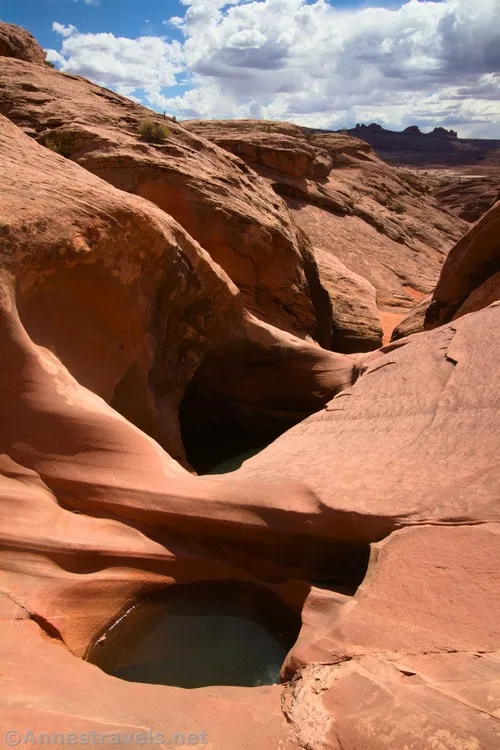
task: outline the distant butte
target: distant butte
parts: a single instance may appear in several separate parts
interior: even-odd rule
[[[361,138],[370,144],[380,158],[394,165],[417,166],[468,166],[497,164],[500,153],[500,139],[484,139],[458,138],[458,132],[435,126],[431,132],[423,133],[417,125],[408,126],[403,132],[384,129],[381,125],[374,123],[367,125],[358,123],[355,128],[346,130],[349,135]]]

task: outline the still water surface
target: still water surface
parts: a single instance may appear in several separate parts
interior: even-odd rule
[[[125,680],[192,688],[210,685],[229,685],[252,686],[278,683],[281,666],[288,651],[296,640],[300,625],[300,619],[288,610],[275,595],[263,588],[251,585],[231,582],[222,584],[175,585],[136,606],[123,617],[98,641],[90,652],[88,659],[108,673]]]

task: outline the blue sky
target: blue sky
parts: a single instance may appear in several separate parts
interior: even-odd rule
[[[362,3],[351,0],[245,0],[140,0],[0,0],[0,19],[27,27],[48,52],[48,58],[63,70],[89,78],[153,108],[183,117],[258,117],[287,120],[318,127],[336,127],[374,121],[396,129],[415,123],[425,130],[440,125],[458,130],[461,136],[500,137],[500,0],[377,0]]]
[[[111,32],[117,36],[134,37],[146,34],[165,34],[165,27],[161,22],[172,16],[180,15],[183,7],[177,2],[161,2],[154,0],[100,0],[99,4],[95,3],[86,3],[82,0],[0,0],[0,16],[3,20],[23,26],[28,29],[44,47],[57,47],[60,40],[52,30],[52,22],[57,21],[65,25],[73,25],[83,33]]]
[[[74,25],[82,33],[112,32],[116,36],[134,37],[150,34],[164,35],[166,30],[163,21],[173,16],[180,16],[185,11],[185,7],[175,0],[100,0],[87,3],[83,0],[0,0],[0,19],[29,29],[43,47],[54,47],[58,45],[59,39],[52,29],[52,22],[57,21],[65,25]],[[382,5],[386,7],[398,7],[403,4],[402,0],[392,0],[376,2],[359,2],[355,0],[337,0],[331,4],[340,9]],[[167,36],[181,38],[181,35],[169,28]]]
[[[157,0],[103,0],[88,2],[81,0],[0,0],[0,19],[27,28],[44,48],[60,48],[61,36],[51,29],[54,22],[74,26],[83,34],[111,33],[118,37],[134,38],[148,35],[165,36],[169,39],[182,40],[183,36],[179,31],[171,27],[167,28],[163,21],[173,16],[181,15],[185,8],[177,0],[161,2]],[[169,87],[169,93],[173,94],[182,93],[184,86]]]

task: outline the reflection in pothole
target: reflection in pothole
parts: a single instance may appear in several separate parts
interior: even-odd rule
[[[300,618],[288,609],[275,594],[259,586],[234,582],[174,585],[135,606],[102,636],[89,651],[88,659],[109,674],[130,681],[193,688],[211,685],[257,686],[279,682],[280,669],[286,655],[296,640],[300,627]]]

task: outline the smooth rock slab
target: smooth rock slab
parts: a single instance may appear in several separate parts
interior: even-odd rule
[[[303,610],[303,627],[298,642],[290,654],[285,672],[294,679],[284,690],[284,707],[303,747],[333,750],[358,747],[364,750],[497,750],[500,742],[500,523],[471,526],[438,526],[410,527],[394,533],[373,548],[366,579],[352,598],[317,589],[313,590]]]
[[[177,688],[130,683],[107,675],[96,667],[73,656],[59,643],[47,637],[33,621],[26,620],[14,622],[0,622],[0,662],[2,666],[0,705],[0,742],[5,731],[11,729],[53,733],[121,733],[132,737],[150,731],[165,735],[165,743],[149,744],[132,739],[129,746],[166,748],[174,745],[174,733],[198,734],[197,747],[221,750],[296,750],[299,746],[281,710],[281,688],[277,686],[251,688],[217,687],[188,690]],[[100,747],[113,745],[109,740]]]
[[[321,505],[322,529],[333,539],[370,542],[381,539],[394,529],[408,525],[432,523],[453,524],[498,520],[500,516],[499,498],[500,470],[498,455],[500,444],[500,403],[498,399],[498,371],[500,367],[500,305],[493,305],[477,313],[465,316],[435,331],[413,336],[367,355],[359,378],[354,385],[334,398],[323,410],[293,428],[231,475],[234,481],[256,479],[270,484],[283,475],[300,486]]]
[[[290,673],[300,665],[356,658],[364,654],[426,654],[455,652],[482,653],[498,650],[500,645],[500,523],[471,526],[430,526],[408,527],[393,533],[382,542],[372,545],[370,561],[366,577],[352,598],[313,588],[302,612],[303,626],[298,641],[289,654],[286,674]]]

